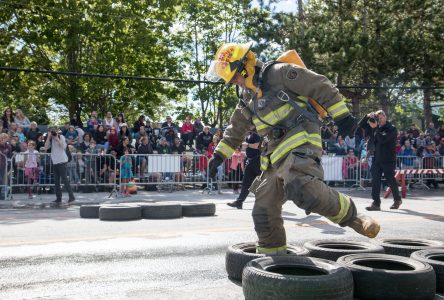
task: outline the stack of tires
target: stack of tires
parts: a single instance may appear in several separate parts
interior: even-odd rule
[[[80,218],[94,218],[106,221],[124,221],[146,219],[169,219],[185,217],[195,217],[214,216],[216,211],[215,203],[200,203],[196,204],[192,203],[186,204],[164,203],[143,203],[141,204],[123,204],[87,205],[82,205],[80,208]]]
[[[255,253],[255,243],[240,244],[229,246],[226,256],[226,268],[229,278],[235,281],[241,281],[245,300],[299,299],[435,299],[435,293],[444,292],[444,243],[440,241],[419,239],[381,239],[370,242],[335,240],[320,240],[306,242],[303,248],[296,246],[289,246],[287,255],[265,257]]]

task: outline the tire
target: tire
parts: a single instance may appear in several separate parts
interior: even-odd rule
[[[353,299],[353,279],[350,271],[334,262],[317,258],[304,257],[293,255],[285,255],[281,256],[272,256],[260,258],[251,261],[244,267],[242,278],[242,286],[244,295],[246,300],[278,300],[341,299]]]
[[[183,204],[182,207],[183,212],[183,216],[189,217],[208,216],[213,216],[215,215],[216,207],[214,203],[201,203],[199,204]]]
[[[82,205],[80,208],[80,217],[83,218],[99,218],[99,211],[100,205]]]
[[[142,218],[149,219],[166,219],[181,218],[182,216],[182,206],[179,204],[145,204],[141,206],[142,208]]]
[[[412,253],[411,258],[416,260],[430,264],[433,268],[435,272],[437,281],[437,285],[436,287],[438,292],[444,292],[444,248],[440,249],[434,249],[422,250]]]
[[[433,299],[435,294],[436,286],[436,277],[432,267],[428,264],[404,257],[384,254],[354,254],[340,257],[337,262],[343,266],[348,268],[353,274],[355,298],[362,299],[395,299],[399,300],[408,299]]]
[[[265,257],[265,255],[256,253],[256,243],[242,243],[229,246],[225,256],[225,264],[227,273],[229,278],[236,281],[242,281],[242,272],[246,264],[252,260],[258,258]],[[302,256],[308,256],[308,251],[302,247],[293,245],[288,245],[287,249],[287,253],[290,254]]]
[[[100,220],[116,221],[120,221],[137,220],[141,219],[141,206],[121,205],[113,205],[111,206],[101,206],[99,210],[99,216]]]
[[[336,261],[339,257],[350,254],[365,253],[385,253],[382,246],[367,242],[351,241],[347,241],[335,239],[328,239],[322,240],[309,241],[304,244],[304,248],[306,248],[309,252],[308,256],[326,259],[333,261]]]
[[[383,247],[384,247],[386,254],[398,255],[401,256],[410,257],[411,254],[416,251],[429,249],[432,248],[437,248],[444,247],[444,242],[436,240],[417,239],[403,238],[386,238],[384,239],[378,239],[374,241]]]

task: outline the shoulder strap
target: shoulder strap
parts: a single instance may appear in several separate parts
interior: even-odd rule
[[[256,109],[257,104],[255,100],[256,100],[258,90],[261,88],[263,82],[262,81],[264,77],[264,75],[270,66],[274,65],[275,64],[281,63],[282,62],[275,61],[272,61],[265,63],[261,70],[259,74],[258,82],[256,92],[254,96],[254,113],[257,118],[263,123],[269,126],[276,127],[282,127],[280,126],[272,125],[261,119],[257,113],[257,107]],[[318,118],[317,115],[301,107],[296,104],[294,99],[290,99],[289,95],[283,91],[280,92],[285,94],[287,98],[287,102],[303,117],[310,121],[318,123],[321,123]]]

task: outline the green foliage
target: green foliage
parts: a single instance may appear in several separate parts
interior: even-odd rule
[[[2,40],[0,65],[8,65],[26,68],[89,73],[134,75],[152,77],[171,77],[177,75],[176,62],[172,57],[167,36],[176,14],[176,1],[140,1],[136,0],[115,2],[111,1],[48,1],[37,0],[25,2],[2,2],[0,19]],[[29,101],[38,107],[45,107],[50,99],[67,107],[70,115],[83,113],[84,117],[90,110],[96,110],[103,114],[108,111],[152,114],[164,96],[174,97],[179,92],[176,87],[153,81],[137,81],[94,78],[72,77],[6,73],[1,72],[1,96],[8,104],[24,108]]]
[[[444,37],[444,4],[434,0],[391,0],[387,1],[351,0],[326,1],[322,0],[298,1],[301,11],[278,13],[271,10],[276,1],[231,1],[123,0],[119,1],[73,0],[7,0],[0,2],[0,66],[14,66],[23,68],[103,74],[117,74],[202,80],[217,49],[223,42],[238,42],[255,41],[254,49],[261,60],[272,60],[285,50],[296,49],[309,68],[328,77],[337,84],[346,85],[374,84],[383,86],[404,85],[444,85],[444,66],[442,62],[442,41]],[[181,120],[188,114],[201,116],[204,122],[213,126],[223,126],[227,121],[237,101],[234,89],[219,85],[178,83],[59,76],[0,71],[0,109],[9,106],[21,109],[32,119],[42,124],[53,118],[58,104],[70,111],[66,119],[76,114],[85,119],[90,110],[97,110],[99,114],[125,112],[131,121],[142,114],[161,121],[168,113]],[[396,113],[396,120],[403,123],[415,114],[427,121],[431,118],[431,102],[443,99],[442,91],[426,91],[422,93],[403,92],[385,89],[371,90],[341,89],[342,94],[349,98],[355,115],[379,108]],[[401,113],[399,107],[409,108]]]

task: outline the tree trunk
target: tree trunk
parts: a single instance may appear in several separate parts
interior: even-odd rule
[[[81,72],[81,69],[78,56],[79,54],[80,41],[79,36],[79,20],[77,14],[74,13],[70,19],[69,27],[67,31],[67,35],[66,39],[67,43],[66,47],[67,63],[67,68],[69,72]],[[69,76],[68,81],[68,104],[69,116],[70,120],[75,114],[77,120],[80,121],[81,107],[79,96],[80,94],[80,88],[77,81],[77,77],[73,76]],[[76,0],[69,0],[69,9],[74,12],[78,11],[77,10],[77,5]]]
[[[423,92],[424,97],[423,102],[424,113],[425,123],[426,127],[430,122],[432,122],[433,117],[432,116],[432,111],[431,102],[432,90],[428,89],[424,89]],[[433,81],[432,79],[430,66],[431,66],[430,58],[428,55],[424,55],[424,77],[423,86],[430,86]]]
[[[423,92],[424,97],[423,104],[424,112],[425,124],[426,126],[431,122],[433,121],[432,110],[431,103],[431,99],[432,93],[431,89],[424,89]]]

